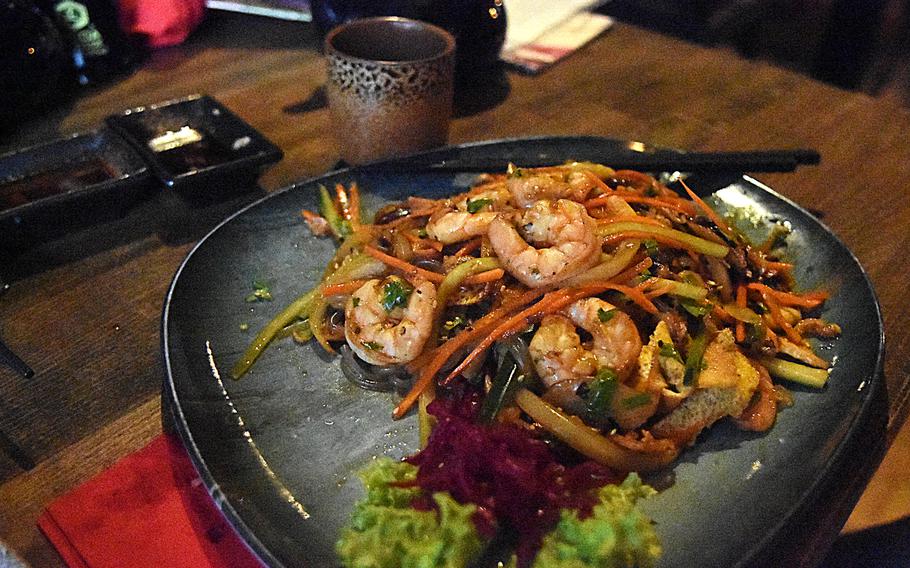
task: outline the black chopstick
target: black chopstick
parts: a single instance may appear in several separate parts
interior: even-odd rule
[[[34,461],[23,448],[10,438],[0,429],[0,449],[24,471],[28,471],[34,468],[36,464]]]
[[[30,367],[19,357],[0,339],[0,362],[11,368],[13,370],[26,378],[31,378],[34,374],[34,370]]]
[[[12,369],[26,378],[30,378],[34,375],[34,371],[19,357],[0,339],[0,363],[4,364]],[[3,279],[0,275],[0,294],[6,291],[10,287]]]
[[[808,149],[732,152],[633,152],[609,157],[577,156],[572,159],[597,161],[615,169],[632,169],[650,172],[726,173],[751,173],[792,172],[800,165],[814,165],[819,163],[821,157],[817,151]],[[518,158],[512,159],[494,157],[490,158],[458,157],[446,160],[418,157],[408,158],[364,165],[361,169],[376,171],[401,172],[405,171],[460,172],[495,172],[504,171],[511,161],[522,167],[541,167],[561,165],[566,161],[543,160],[533,163],[521,162]]]

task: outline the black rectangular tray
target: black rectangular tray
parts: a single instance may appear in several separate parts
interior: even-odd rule
[[[108,129],[102,128],[22,149],[0,156],[0,251],[17,252],[38,242],[46,241],[88,226],[123,216],[127,210],[154,191],[156,184],[142,158],[124,141]]]
[[[284,155],[279,148],[215,99],[204,95],[193,95],[184,98],[132,109],[106,119],[107,124],[131,144],[149,165],[152,171],[165,185],[190,196],[212,189],[211,185],[219,185],[247,178],[255,179],[265,165],[278,161]],[[169,136],[176,140],[174,148],[156,151],[150,141]],[[199,135],[199,141],[179,143],[180,131]]]

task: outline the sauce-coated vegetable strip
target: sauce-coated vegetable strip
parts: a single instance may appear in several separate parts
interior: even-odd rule
[[[348,195],[350,204],[350,209],[352,225],[356,231],[359,228],[362,223],[362,218],[361,201],[359,188],[356,182],[352,182],[348,191]]]
[[[659,313],[657,308],[647,297],[642,290],[636,288],[614,283],[606,283],[601,285],[607,290],[612,290],[617,291],[627,296],[632,301],[648,313],[655,315]]]
[[[383,263],[404,273],[406,279],[411,279],[418,278],[438,284],[443,281],[444,275],[426,270],[413,265],[405,261],[381,251],[368,245],[364,247],[364,252]]]
[[[328,338],[325,333],[324,323],[325,317],[329,304],[325,297],[320,294],[315,299],[309,315],[309,325],[313,336],[322,347],[330,354],[334,354],[336,352],[329,343]]]
[[[448,273],[440,284],[437,289],[437,310],[441,313],[444,309],[451,295],[461,286],[473,276],[491,272],[495,276],[497,269],[501,275],[503,273],[498,259],[494,257],[482,257],[468,260],[457,265]]]
[[[342,218],[348,221],[352,221],[353,217],[351,210],[350,202],[347,190],[342,183],[336,183],[335,188],[335,204]]]
[[[482,243],[483,239],[482,237],[477,237],[468,241],[457,250],[454,255],[457,258],[470,254],[480,248]]]
[[[617,283],[622,283],[627,282],[637,277],[642,273],[653,265],[653,261],[650,257],[646,257],[626,270],[618,274],[610,280]]]
[[[361,279],[356,279],[351,281],[325,286],[321,290],[321,295],[325,298],[342,295],[348,295],[353,293],[365,284],[366,284],[367,280]]]
[[[423,391],[427,389],[434,379],[436,375],[449,359],[462,348],[478,340],[514,311],[534,301],[547,292],[547,288],[539,288],[526,291],[516,298],[493,310],[472,324],[471,329],[461,332],[424,356],[420,356],[419,375],[412,388],[398,404],[393,413],[393,417],[397,419],[405,415]]]
[[[628,203],[635,203],[657,207],[666,207],[694,217],[697,213],[695,206],[689,201],[680,198],[664,197],[649,197],[623,192],[614,192],[609,195],[615,195],[622,199]],[[605,205],[607,200],[606,196],[590,199],[584,203],[586,208],[591,209]]]
[[[780,306],[775,296],[769,293],[770,288],[764,287],[768,289],[759,289],[762,299],[769,309],[772,320],[777,328],[783,330],[787,337],[789,339],[795,343],[800,345],[804,343],[803,339],[800,335],[786,320],[782,314]]]
[[[588,180],[601,190],[605,192],[613,193],[616,191],[606,184],[602,179],[592,172],[586,169],[583,173]]]
[[[771,261],[764,258],[760,258],[759,263],[762,267],[768,270],[772,270],[782,272],[788,272],[792,270],[794,266],[792,263],[785,262],[779,261]]]
[[[320,184],[318,187],[319,195],[319,212],[328,222],[334,236],[339,240],[343,240],[351,233],[350,224],[342,217],[337,208],[335,202],[324,185]]]
[[[636,214],[634,215],[626,215],[608,216],[597,220],[605,224],[612,223],[628,222],[631,223],[640,223],[648,225],[669,228],[668,226],[657,219]]]
[[[723,322],[728,325],[733,325],[737,321],[735,317],[726,310],[725,307],[717,304],[710,304],[711,308],[711,314],[717,319]]]
[[[535,421],[558,438],[582,454],[598,462],[621,471],[654,471],[671,463],[679,453],[679,448],[667,440],[652,440],[654,446],[648,451],[635,451],[619,444],[609,437],[601,435],[598,431],[586,425],[579,418],[569,416],[525,389],[519,389],[515,396],[515,400],[519,407]]]
[[[614,174],[615,178],[641,184],[647,188],[657,187],[659,185],[653,177],[645,173],[634,170],[622,169],[624,170],[616,170]]]
[[[727,237],[732,239],[735,233],[727,223],[704,201],[680,179],[679,181],[690,198],[702,209],[704,213]]]
[[[361,230],[346,238],[339,246],[331,262],[328,263],[322,275],[323,281],[331,275],[348,259],[354,256],[354,254],[366,244],[370,243],[373,239],[373,232],[371,226],[362,226]]]
[[[687,251],[697,254],[705,254],[700,250],[694,249],[690,244],[664,235],[656,234],[644,231],[637,231],[629,230],[605,236],[603,239],[603,244],[610,244],[630,239],[638,239],[643,240],[650,239],[669,247]],[[708,255],[712,257],[717,255]]]
[[[424,247],[430,248],[438,252],[442,252],[444,246],[442,242],[427,238],[423,238],[414,234],[409,231],[405,231],[401,233],[411,244],[415,245],[419,248]]]
[[[821,388],[825,386],[829,376],[829,370],[816,368],[801,364],[777,358],[765,358],[760,361],[768,370],[770,374],[776,377],[812,387]]]
[[[430,208],[410,211],[408,214],[394,219],[384,224],[378,225],[383,228],[392,228],[408,222],[413,222],[416,218],[427,217],[431,216],[439,207]]]
[[[667,294],[699,301],[703,301],[707,295],[707,289],[696,285],[657,277],[651,277],[634,287],[640,289],[650,300],[660,296]]]
[[[748,288],[759,291],[763,294],[769,294],[775,298],[779,304],[789,306],[796,306],[809,309],[813,309],[821,305],[829,296],[827,292],[821,291],[816,291],[800,295],[794,293],[777,290],[763,284],[754,282],[748,284]]]
[[[675,229],[643,223],[626,221],[618,222],[602,223],[598,225],[597,230],[598,235],[605,238],[615,235],[623,235],[627,238],[631,237],[640,238],[651,238],[674,246],[678,244],[683,246],[679,248],[689,249],[699,253],[723,259],[729,251],[729,247]]]
[[[762,322],[762,317],[757,313],[745,306],[741,306],[737,303],[728,303],[722,305],[722,309],[730,316],[738,322],[753,325],[760,325]]]
[[[747,290],[745,286],[741,284],[737,284],[735,300],[737,308],[745,309],[747,305]],[[742,320],[738,320],[735,325],[735,338],[738,343],[742,343],[746,340],[745,324]]]
[[[368,245],[363,248],[365,253],[391,267],[403,272],[406,278],[421,278],[437,284],[442,283],[445,277],[444,275],[426,270],[413,265],[396,257],[387,254],[371,246]],[[487,271],[490,273],[475,274],[464,281],[465,285],[484,283],[497,280],[504,276],[504,272],[500,269]]]
[[[615,251],[610,255],[604,255],[605,259],[601,262],[585,272],[566,281],[565,285],[577,286],[594,282],[599,281],[609,280],[614,278],[629,266],[639,249],[640,245],[639,240],[625,240],[618,244]]]
[[[263,328],[249,346],[230,372],[233,379],[238,379],[244,375],[276,335],[283,329],[290,324],[302,314],[308,314],[310,309],[317,294],[317,289],[313,289],[300,296],[277,315]]]

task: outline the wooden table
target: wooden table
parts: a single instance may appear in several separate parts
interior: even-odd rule
[[[822,165],[759,178],[800,203],[822,213],[824,222],[846,242],[869,272],[883,308],[888,339],[885,368],[891,405],[889,441],[896,436],[906,413],[910,343],[905,261],[910,205],[904,185],[910,177],[910,112],[894,103],[840,90],[769,65],[742,60],[731,52],[700,47],[622,24],[537,78],[508,73],[501,82],[488,84],[491,101],[472,101],[477,108],[452,122],[451,142],[545,134],[591,134],[690,149],[817,148],[823,157]],[[20,275],[0,300],[0,333],[38,372],[31,381],[0,368],[0,428],[38,463],[27,473],[0,453],[0,537],[35,566],[58,566],[62,562],[34,525],[37,517],[49,502],[142,446],[161,432],[159,393],[163,374],[159,352],[159,317],[167,285],[193,241],[225,213],[253,197],[249,194],[204,209],[181,236],[162,237],[154,220],[158,202],[145,203],[124,220],[81,232],[31,252],[3,270]],[[310,25],[215,13],[185,45],[155,53],[139,71],[117,82],[89,92],[28,123],[2,140],[2,150],[98,126],[105,116],[127,108],[199,92],[215,96],[283,149],[285,158],[262,175],[261,186],[267,191],[327,171],[339,156],[318,91],[324,77],[317,36]],[[904,473],[910,452],[907,428],[887,456],[883,470],[902,472],[886,484],[882,473],[873,479],[847,528],[854,531],[910,514],[910,482]]]

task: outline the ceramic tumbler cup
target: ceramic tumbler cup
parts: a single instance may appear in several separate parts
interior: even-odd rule
[[[379,17],[351,21],[330,31],[325,38],[325,51],[328,69],[326,92],[332,119],[331,127],[338,141],[342,158],[350,164],[360,164],[437,147],[446,144],[452,111],[455,38],[442,28],[420,21],[397,17]]]

